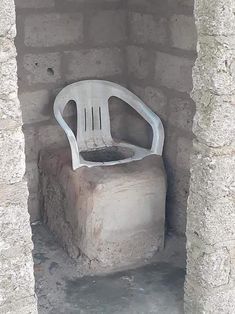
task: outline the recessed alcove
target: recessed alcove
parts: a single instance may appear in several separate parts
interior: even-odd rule
[[[231,314],[235,313],[235,241],[234,188],[234,52],[234,0],[228,0],[51,0],[0,0],[0,188],[0,244],[0,312],[12,314],[73,313],[221,313]],[[154,256],[145,258],[140,265],[133,265],[121,270],[120,262],[133,255],[131,249],[122,254],[116,249],[114,261],[120,267],[108,275],[106,267],[102,275],[93,268],[97,259],[79,255],[79,250],[72,251],[76,258],[70,258],[52,232],[42,223],[45,195],[58,197],[58,205],[47,207],[56,218],[50,221],[55,225],[60,217],[65,222],[68,206],[63,201],[63,210],[59,216],[64,194],[50,187],[43,192],[39,168],[41,151],[48,154],[50,149],[65,150],[60,148],[68,145],[64,132],[55,122],[52,109],[55,96],[70,83],[88,78],[105,79],[125,86],[139,96],[162,120],[165,132],[164,159],[168,182],[166,217],[166,226],[163,210],[159,229],[151,228],[154,234],[161,229],[161,245]],[[127,140],[144,147],[149,147],[152,135],[149,126],[120,100],[109,103],[113,137]],[[148,217],[150,226],[156,227],[156,221],[146,214],[146,197],[141,197],[143,190],[139,189],[131,199],[138,204],[131,209],[137,210],[140,224],[144,226]],[[152,192],[146,196],[155,203],[157,197],[166,193],[156,193],[156,184],[149,179],[154,176],[152,166],[142,186],[135,184],[133,179],[125,180],[127,196],[134,189],[129,189],[129,183],[138,188],[148,184]],[[149,254],[149,243],[157,244],[151,232],[145,232],[146,247],[141,236],[131,248],[139,255],[141,245]],[[69,103],[64,117],[74,133],[80,124],[76,124],[74,104]],[[125,211],[125,206],[115,206],[123,212],[118,217],[125,222],[125,228],[136,223],[131,211]],[[108,230],[113,232],[117,226],[107,197]],[[59,164],[50,159],[49,168],[52,173]],[[125,245],[127,241],[124,232],[116,232]],[[76,216],[72,223],[85,226]],[[73,178],[75,174],[69,164],[66,168]],[[110,198],[120,201],[116,192]],[[157,157],[163,170],[162,156]],[[142,173],[137,171],[133,174],[140,178]],[[190,97],[195,101],[196,112],[194,116],[194,104]],[[71,228],[66,228],[67,233],[71,236]],[[108,192],[99,184],[100,191]],[[186,275],[184,279],[186,257],[187,251]],[[58,232],[63,241],[64,234]],[[164,230],[166,234],[163,248]],[[188,241],[185,246],[185,233]],[[153,139],[157,138],[154,131]]]
[[[57,245],[47,228],[41,225],[42,195],[38,170],[38,158],[41,150],[69,146],[63,131],[56,122],[53,115],[53,104],[55,97],[63,87],[71,83],[85,79],[102,79],[111,81],[126,87],[142,99],[161,119],[165,128],[164,160],[168,183],[166,214],[166,248],[145,264],[153,264],[152,268],[141,268],[139,274],[148,276],[152,272],[157,276],[172,276],[173,280],[165,280],[169,287],[164,290],[167,296],[175,283],[180,302],[172,303],[176,308],[176,313],[182,313],[185,258],[185,238],[186,212],[190,171],[189,157],[192,145],[192,122],[196,107],[190,97],[192,86],[192,69],[196,56],[196,34],[193,13],[193,1],[137,0],[124,1],[120,0],[54,0],[42,1],[15,0],[16,7],[17,35],[15,42],[17,50],[19,97],[23,116],[23,130],[25,138],[26,170],[29,192],[28,206],[32,224],[35,244],[34,254],[36,285],[39,301],[39,313],[53,313],[53,307],[46,309],[50,302],[55,305],[55,290],[45,298],[40,284],[50,287],[50,279],[54,283],[53,273],[59,281],[58,285],[65,285],[59,270],[72,281],[68,290],[72,287],[80,293],[87,277],[80,282],[78,278],[83,274],[89,274],[89,266],[84,262],[74,263]],[[152,138],[151,128],[138,114],[119,99],[111,99],[109,104],[113,136],[149,148]],[[66,120],[72,128],[76,130],[76,113],[71,102],[66,111]],[[138,276],[138,270],[120,274],[120,287],[127,282],[131,285],[132,276]],[[129,155],[129,152],[106,152],[106,158],[115,158],[115,154]],[[58,264],[51,255],[49,247],[57,254],[61,254]],[[157,312],[157,305],[153,303],[144,313]],[[78,313],[71,306],[79,306],[71,301],[68,313]],[[100,158],[100,154],[96,156],[91,155],[84,156],[89,159]],[[68,263],[72,265],[67,274],[64,265]],[[126,313],[127,307],[123,306],[121,313]],[[137,289],[149,289],[147,285]],[[112,311],[112,303],[107,310]],[[151,289],[157,289],[157,284]],[[60,296],[62,291],[58,288]],[[111,276],[111,281],[116,278]]]

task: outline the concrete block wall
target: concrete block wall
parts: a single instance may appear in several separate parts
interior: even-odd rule
[[[196,34],[193,15],[193,0],[158,0],[154,1],[146,0],[48,0],[16,0],[17,16],[17,36],[19,96],[23,113],[24,132],[26,141],[27,174],[29,190],[29,209],[32,221],[39,218],[39,200],[37,164],[39,151],[46,147],[67,145],[67,140],[62,130],[53,118],[52,109],[55,96],[65,85],[81,79],[94,78],[107,79],[127,86],[144,100],[161,118],[164,124],[166,135],[164,158],[168,176],[167,215],[167,223],[171,230],[184,235],[186,220],[186,203],[188,194],[189,174],[189,156],[192,144],[192,121],[195,108],[189,94],[192,88],[192,68],[196,54]],[[111,107],[111,117],[114,135],[149,148],[151,140],[151,130],[133,110],[118,102],[114,102]],[[66,113],[68,117],[75,113],[71,106]],[[74,117],[69,117],[70,124],[74,125]]]
[[[26,175],[28,180],[29,194],[28,204],[32,222],[40,218],[39,207],[38,176],[38,154],[41,149],[51,146],[67,146],[67,140],[63,132],[54,119],[52,111],[54,98],[61,89],[68,84],[81,79],[98,78],[110,80],[126,85],[125,49],[127,37],[127,13],[125,9],[125,1],[113,0],[15,0],[17,21],[17,34],[16,38],[18,69],[19,97],[22,109],[24,130],[26,145]],[[69,122],[74,126],[74,108],[70,107],[65,114],[69,117]]]
[[[178,234],[184,234],[186,222],[186,212],[190,172],[189,157],[192,145],[192,122],[196,107],[190,97],[190,92],[192,88],[192,68],[196,55],[196,33],[193,12],[193,0],[166,1],[160,0],[153,1],[147,0],[128,0],[128,45],[127,49],[128,83],[129,88],[144,100],[160,117],[164,124],[166,136],[164,154],[164,159],[168,177],[167,212],[167,219],[168,227]]]

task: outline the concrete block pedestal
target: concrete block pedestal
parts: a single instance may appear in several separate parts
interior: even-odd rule
[[[120,165],[111,166],[83,167],[73,171],[71,167],[70,152],[66,150],[59,150],[52,152],[42,152],[40,160],[41,185],[43,198],[43,219],[72,258],[77,258],[82,254],[87,257],[97,271],[110,271],[116,268],[125,267],[138,263],[153,255],[157,251],[163,248],[164,242],[165,210],[166,182],[164,167],[161,156],[152,155],[142,160]]]

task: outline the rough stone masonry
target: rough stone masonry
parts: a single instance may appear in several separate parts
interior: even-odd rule
[[[235,162],[235,85],[235,0],[195,0],[195,16],[198,33],[198,56],[193,73],[194,88],[192,96],[196,103],[196,114],[194,118],[193,132],[196,136],[193,149],[191,171],[191,182],[187,216],[187,274],[185,286],[185,313],[207,313],[230,314],[235,313],[235,204],[234,200]]]
[[[188,256],[187,277],[185,287],[185,313],[235,313],[235,259],[234,176],[234,97],[234,40],[235,33],[234,18],[235,0],[195,0],[195,15],[198,32],[198,57],[194,71],[194,88],[193,97],[198,107],[194,121],[194,132],[196,137],[192,159],[192,173],[190,193],[188,204],[187,244]],[[24,141],[21,129],[21,110],[17,97],[16,53],[14,44],[15,30],[15,10],[13,0],[0,0],[0,111],[1,115],[0,128],[0,235],[0,313],[14,313],[21,314],[36,313],[36,303],[34,295],[34,283],[31,252],[32,246],[27,205],[27,188],[23,178],[25,165],[24,156]],[[171,80],[171,71],[179,64],[177,55],[183,48],[186,60],[192,56],[185,51],[192,49],[193,45],[185,27],[180,24],[189,18],[180,16],[177,20],[172,16],[172,42],[175,55],[173,64],[167,62],[169,51],[162,43],[155,43],[159,46],[158,59],[161,63],[170,65],[169,74],[160,77],[160,84],[179,89],[179,97],[185,90],[185,85]],[[48,45],[57,41],[60,48],[60,38],[48,35],[47,50],[49,61],[54,67],[46,67],[45,75],[47,80],[60,79],[58,72],[58,57]],[[32,4],[34,9],[36,4],[41,9],[55,6],[55,0],[17,0],[23,10],[27,10]],[[38,38],[30,38],[30,33],[25,32],[26,45],[33,45],[35,50],[24,57],[28,73],[32,71],[31,65],[32,55],[38,51]],[[188,0],[164,1],[164,3],[182,4],[183,10],[180,15],[188,12],[186,7],[194,1]],[[143,4],[150,9],[154,2],[159,4],[161,1],[130,0],[137,8]],[[157,37],[164,43],[164,20],[159,19],[158,31],[163,30]],[[143,66],[140,70],[144,76],[147,57],[138,57],[138,53],[134,52],[140,62],[138,64]],[[187,43],[176,33],[180,27],[186,31]],[[132,27],[139,24],[137,19],[146,19],[142,15],[134,14]],[[141,41],[142,29],[137,31],[133,40]],[[40,84],[36,81],[43,78],[32,74],[32,84]],[[79,59],[81,54],[75,50],[74,55],[70,51],[67,57],[75,56]],[[150,16],[146,28],[156,24]],[[149,32],[148,41],[153,42],[157,38]],[[73,74],[73,64],[69,72],[71,79],[77,79]],[[71,38],[72,32],[65,42],[69,47]],[[81,41],[80,35],[75,33],[77,42]],[[118,61],[113,74],[120,69]],[[161,68],[157,62],[156,68],[161,75]],[[68,25],[73,30],[74,25],[71,20]],[[142,77],[139,82],[143,82],[146,77]],[[43,60],[39,59],[39,63],[44,65]],[[185,59],[186,68],[190,67]],[[151,62],[149,69],[154,69]],[[101,62],[100,71],[104,69]],[[176,6],[176,14],[180,13]],[[42,132],[41,139],[46,134]],[[137,49],[142,52],[147,50]]]
[[[31,233],[27,205],[28,191],[27,184],[23,179],[25,171],[24,137],[21,129],[22,123],[20,105],[17,96],[16,50],[14,44],[14,38],[16,34],[15,19],[15,8],[13,0],[0,0],[0,313],[4,313],[30,314],[37,313],[34,291],[33,260],[31,252],[32,248]]]

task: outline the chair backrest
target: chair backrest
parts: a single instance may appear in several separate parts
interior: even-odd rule
[[[77,142],[79,150],[89,150],[98,147],[111,146],[113,141],[112,140],[110,129],[110,118],[109,114],[108,101],[112,94],[110,90],[98,81],[82,81],[67,86],[60,92],[56,98],[55,105],[58,109],[63,111],[67,103],[72,100],[76,103],[77,113]]]
[[[134,94],[125,88],[117,84],[111,82],[99,80],[87,80],[74,83],[65,87],[56,97],[54,105],[54,113],[57,120],[66,133],[70,142],[71,148],[74,147],[74,156],[77,152],[107,146],[112,146],[113,142],[110,129],[110,120],[108,104],[109,99],[113,96],[118,98],[124,101],[136,110],[151,126],[153,130],[153,135],[152,152],[161,155],[164,141],[164,130],[161,121],[158,116],[154,113]],[[65,106],[71,100],[76,103],[77,113],[77,134],[76,139],[68,126],[62,117]]]

